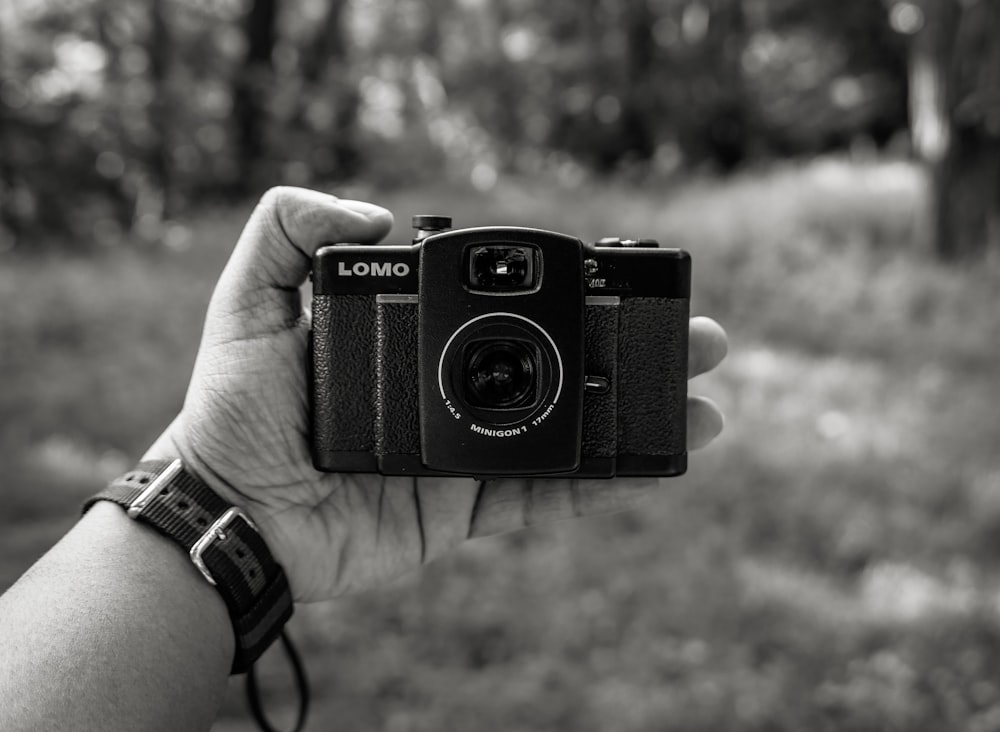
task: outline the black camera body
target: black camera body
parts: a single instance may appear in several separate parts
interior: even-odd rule
[[[313,462],[320,471],[376,472],[388,475],[462,475],[484,479],[503,476],[612,478],[617,475],[671,476],[686,471],[686,407],[691,259],[685,251],[659,247],[656,241],[605,239],[591,245],[561,233],[518,227],[489,227],[451,230],[447,217],[414,216],[418,234],[411,244],[385,246],[340,244],[322,247],[314,257],[310,373]]]

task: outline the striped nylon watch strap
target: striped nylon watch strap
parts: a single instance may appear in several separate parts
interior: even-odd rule
[[[131,518],[146,523],[184,548],[208,582],[216,586],[226,604],[233,623],[236,647],[231,674],[245,673],[278,636],[294,609],[286,576],[269,551],[253,523],[240,509],[230,506],[205,484],[184,470],[179,460],[171,461],[147,461],[115,480],[105,489],[85,502],[84,513],[98,500],[109,500],[124,507]]]

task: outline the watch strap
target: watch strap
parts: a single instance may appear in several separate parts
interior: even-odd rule
[[[180,461],[146,461],[111,482],[106,488],[86,501],[84,513],[97,501],[109,500],[125,508],[131,518],[147,524],[182,547],[208,582],[216,586],[228,609],[233,625],[236,647],[231,674],[245,673],[279,635],[293,611],[291,592],[284,572],[271,553],[249,517],[241,510],[231,506],[208,486],[186,471]]]

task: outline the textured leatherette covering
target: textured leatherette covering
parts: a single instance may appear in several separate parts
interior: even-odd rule
[[[321,450],[373,452],[375,410],[372,403],[375,377],[374,354],[376,335],[374,295],[345,295],[337,296],[315,295],[312,303],[313,417],[313,446]]]
[[[686,452],[686,417],[689,301],[684,299],[638,297],[623,299],[621,305],[619,348],[618,454],[623,455],[679,455]]]
[[[376,303],[376,368],[378,375],[375,398],[376,427],[375,450],[379,455],[392,454],[420,454],[418,380],[418,306],[416,302],[380,302]]]

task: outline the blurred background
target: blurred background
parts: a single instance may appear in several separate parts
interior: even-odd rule
[[[6,588],[73,522],[81,500],[134,461],[181,405],[211,288],[254,202],[270,184],[306,185],[382,203],[398,216],[392,238],[406,241],[412,213],[447,213],[460,225],[530,224],[581,236],[648,236],[693,252],[694,312],[718,318],[731,334],[730,356],[719,370],[692,383],[727,412],[727,429],[649,509],[480,540],[383,590],[299,609],[290,630],[304,649],[315,692],[310,730],[1000,730],[1000,150],[1000,5],[992,0],[395,0],[1,0],[0,13],[0,589]],[[295,702],[281,658],[268,655],[261,667],[277,721]],[[216,730],[252,730],[235,685]]]

